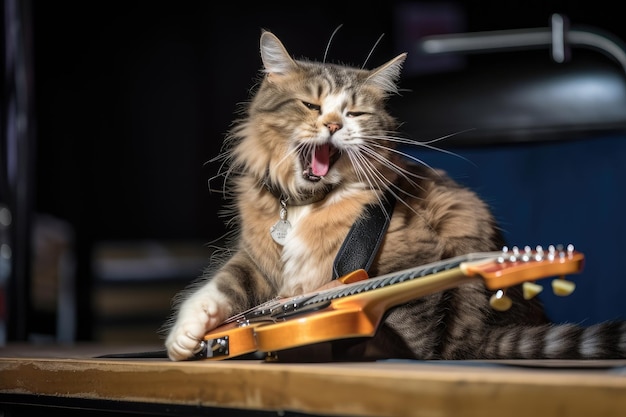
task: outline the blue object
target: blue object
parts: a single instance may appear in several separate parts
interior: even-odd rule
[[[522,247],[526,245],[572,244],[585,255],[584,272],[568,277],[577,284],[575,292],[566,297],[553,296],[548,279],[542,281],[545,290],[539,295],[546,305],[549,317],[556,322],[572,322],[588,324],[615,319],[626,319],[626,276],[623,263],[626,259],[626,192],[626,133],[576,140],[460,148],[453,149],[457,157],[446,153],[415,147],[403,149],[433,167],[446,170],[454,179],[476,191],[491,207],[503,230],[508,244]]]

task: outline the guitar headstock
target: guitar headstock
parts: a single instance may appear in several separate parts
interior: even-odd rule
[[[565,247],[551,245],[546,249],[539,247],[532,249],[528,246],[521,250],[516,247],[510,249],[505,247],[501,254],[491,259],[474,262],[463,263],[461,267],[466,275],[482,277],[486,287],[497,291],[492,300],[492,306],[499,310],[507,310],[511,302],[505,297],[505,289],[520,284],[524,284],[524,295],[528,300],[542,290],[542,286],[533,282],[539,279],[550,277],[559,277],[552,281],[553,292],[558,295],[568,295],[575,289],[575,284],[564,279],[564,275],[579,273],[583,270],[584,262],[584,255],[574,249],[573,244]]]

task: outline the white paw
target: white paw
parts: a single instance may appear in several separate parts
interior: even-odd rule
[[[176,323],[168,335],[165,344],[168,356],[172,361],[178,361],[188,359],[192,357],[197,349],[204,335],[204,325],[198,321],[194,322]]]
[[[176,361],[185,360],[191,358],[196,353],[198,348],[206,333],[220,324],[225,320],[225,308],[220,306],[215,300],[207,299],[202,299],[198,294],[194,294],[191,298],[185,301],[181,306],[174,324],[171,328],[166,339],[165,344],[168,356],[171,360]]]

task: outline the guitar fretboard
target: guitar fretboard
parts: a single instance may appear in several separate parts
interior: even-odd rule
[[[486,252],[464,255],[396,272],[364,280],[311,294],[298,296],[285,301],[273,303],[264,307],[262,306],[244,314],[244,318],[249,321],[266,320],[270,318],[277,319],[282,319],[288,316],[306,311],[313,311],[321,309],[330,304],[332,300],[366,292],[438,273],[457,268],[464,262],[481,260],[493,257],[500,253],[494,252]]]
[[[396,273],[374,278],[367,279],[363,281],[343,286],[336,291],[321,293],[301,303],[301,306],[306,306],[361,293],[392,285],[456,268],[467,259],[456,259],[452,261],[434,264],[429,264],[425,266],[413,268]]]

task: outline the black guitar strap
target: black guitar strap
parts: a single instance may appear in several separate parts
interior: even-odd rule
[[[356,270],[361,269],[368,271],[376,255],[384,237],[388,227],[395,203],[395,197],[388,191],[383,198],[382,204],[372,204],[367,206],[362,216],[354,223],[344,241],[334,261],[333,268],[333,279],[336,279]]]

